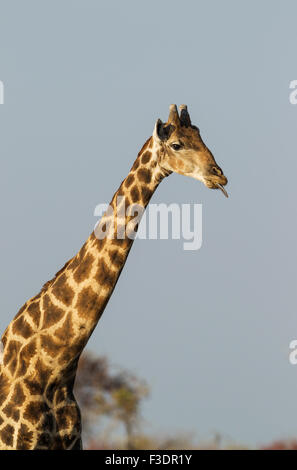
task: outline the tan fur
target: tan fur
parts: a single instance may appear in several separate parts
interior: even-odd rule
[[[93,232],[78,253],[60,270],[52,280],[46,283],[39,294],[28,301],[21,309],[9,325],[2,337],[4,351],[0,363],[0,449],[81,449],[81,421],[80,412],[73,394],[73,386],[79,358],[87,342],[102,314],[117,282],[133,242],[129,237],[98,240]],[[156,134],[145,143],[127,177],[122,183],[113,198],[111,204],[116,213],[117,196],[123,196],[126,204],[136,203],[145,207],[162,179],[172,171],[190,175],[194,177],[198,175],[215,185],[218,178],[222,184],[226,184],[226,178],[213,173],[213,168],[216,164],[212,155],[203,143],[196,128],[183,126],[171,106],[171,118],[175,128],[168,141],[161,141]],[[172,150],[170,144],[177,140],[183,141],[183,149],[177,153]],[[108,224],[109,217],[106,213],[100,222],[103,226]],[[131,220],[131,216],[126,216],[124,222],[125,228]]]

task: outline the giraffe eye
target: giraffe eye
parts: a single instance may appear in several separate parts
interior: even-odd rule
[[[182,147],[182,145],[178,143],[173,143],[175,144],[171,144],[171,148],[177,151],[178,149],[179,151]]]

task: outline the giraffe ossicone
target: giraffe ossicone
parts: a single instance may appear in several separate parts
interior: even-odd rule
[[[129,237],[129,226],[135,214],[127,213],[113,225],[109,224],[111,216],[107,211],[100,220],[102,230],[109,228],[110,237],[97,238],[93,231],[78,253],[66,263],[53,279],[46,283],[38,294],[26,302],[8,326],[2,337],[3,351],[0,355],[0,449],[81,449],[81,415],[73,393],[73,387],[79,358],[98,322],[112,294],[129,253],[135,237]],[[136,204],[145,209],[162,179],[174,172],[189,176],[203,182],[208,188],[224,190],[227,179],[204,143],[197,127],[193,126],[186,105],[181,105],[179,114],[176,105],[171,105],[167,122],[157,120],[153,134],[142,147],[128,175],[121,184],[110,204],[115,214],[121,209],[116,206],[117,197],[122,197],[125,205]],[[125,234],[117,238],[118,233]]]

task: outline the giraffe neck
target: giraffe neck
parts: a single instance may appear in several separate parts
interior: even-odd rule
[[[70,260],[57,274],[55,278],[47,283],[39,294],[24,305],[3,335],[4,353],[3,363],[11,378],[20,377],[32,370],[38,370],[36,361],[42,361],[45,369],[52,370],[51,374],[58,380],[71,381],[76,372],[77,362],[80,355],[102,314],[113,291],[133,243],[133,239],[128,229],[134,216],[126,215],[113,225],[109,225],[110,216],[107,212],[102,218],[99,224],[102,230],[109,226],[108,237],[101,239],[92,233],[75,257]],[[119,211],[118,197],[126,208],[133,203],[145,208],[165,174],[161,172],[157,163],[158,148],[154,148],[153,138],[149,138],[142,148],[128,175],[119,187],[110,204],[116,215]]]
[[[7,328],[2,338],[4,348],[0,373],[0,449],[68,449],[81,447],[81,421],[79,409],[73,394],[73,387],[79,357],[103,312],[124,266],[133,242],[129,234],[131,222],[131,215],[127,214],[113,226],[109,225],[110,216],[107,212],[100,221],[100,227],[105,230],[108,225],[108,237],[99,239],[93,232],[78,253],[46,284],[38,295],[31,299],[23,306]],[[152,137],[145,144],[139,154],[129,174],[113,197],[111,205],[117,215],[117,198],[121,197],[126,207],[131,204],[138,204],[145,208],[158,185],[164,176],[157,165],[158,149],[153,148]],[[117,236],[119,229],[122,236]]]

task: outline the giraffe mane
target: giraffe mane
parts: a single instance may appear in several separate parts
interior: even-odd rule
[[[63,267],[57,272],[53,278],[45,283],[42,287],[40,293],[42,293],[46,291],[55,281],[66,269],[70,263],[75,258],[71,258],[71,259],[67,261]],[[138,154],[138,158],[140,156],[148,145],[152,137],[149,137],[143,145],[141,149]]]
[[[58,271],[52,279],[48,281],[43,285],[41,289],[41,293],[47,290],[55,281],[60,275],[61,274],[65,271],[68,266],[73,259],[72,257],[71,259],[67,261],[63,267]]]

